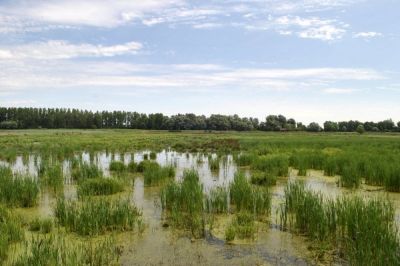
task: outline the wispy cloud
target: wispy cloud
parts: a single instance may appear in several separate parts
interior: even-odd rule
[[[360,90],[352,88],[325,88],[327,89],[323,89],[323,92],[327,94],[351,94]]]
[[[382,37],[383,35],[382,33],[376,32],[361,32],[354,34],[354,37],[357,38],[369,39],[378,37]]]
[[[109,46],[86,44],[88,43],[80,44],[72,44],[66,41],[58,40],[53,40],[45,42],[38,42],[11,47],[0,47],[0,60],[3,59],[66,59],[80,57],[110,57],[120,55],[136,54],[142,48],[142,44],[137,42],[132,42]]]

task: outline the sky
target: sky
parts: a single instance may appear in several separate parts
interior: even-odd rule
[[[14,107],[61,107],[94,110],[119,110],[149,113],[161,112],[167,115],[182,113],[239,115],[257,117],[263,121],[268,114],[281,114],[306,123],[314,121],[321,123],[326,120],[343,120],[378,121],[390,118],[400,122],[400,1],[392,0],[101,0],[0,0],[0,106]]]

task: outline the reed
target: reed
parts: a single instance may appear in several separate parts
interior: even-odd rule
[[[72,241],[63,235],[50,234],[45,236],[33,236],[30,241],[25,241],[21,254],[15,259],[13,261],[12,265],[17,266],[46,265],[75,266],[73,265],[118,265],[121,252],[119,248],[116,245],[114,239],[110,238],[103,240],[91,240],[83,242],[79,241]]]
[[[157,154],[154,152],[150,152],[149,156],[151,160],[155,160],[157,158]]]
[[[267,172],[272,175],[281,176],[288,176],[289,168],[289,160],[288,156],[280,154],[276,155],[268,155],[260,156],[256,159],[254,161],[252,165],[252,168],[256,170],[261,170],[259,171]]]
[[[20,219],[17,217],[3,205],[0,205],[0,262],[3,261],[7,258],[9,250],[9,246],[14,243],[24,240],[24,233],[21,224]]]
[[[42,184],[49,187],[55,192],[59,192],[63,189],[64,183],[63,169],[61,164],[57,163],[53,164],[47,163],[49,164],[45,166],[40,168],[41,170],[39,171],[40,175],[40,180]]]
[[[266,172],[256,171],[254,171],[251,175],[250,182],[255,185],[265,186],[269,186],[276,185],[277,179],[277,177],[270,174]]]
[[[79,183],[77,191],[78,197],[91,196],[109,195],[124,191],[124,185],[121,181],[111,178],[94,178],[92,179],[87,179]]]
[[[108,231],[126,231],[135,230],[133,228],[142,226],[141,213],[129,200],[115,200],[102,198],[96,199],[89,198],[82,202],[70,201],[60,198],[57,202],[54,213],[60,226],[64,226],[68,231],[75,232],[81,235],[97,235],[102,234]]]
[[[350,188],[358,188],[361,183],[361,177],[359,173],[359,171],[357,171],[356,165],[350,163],[346,165],[345,165],[342,170],[341,175],[338,182],[339,186]]]
[[[29,231],[38,232],[40,232],[46,234],[51,232],[53,228],[53,220],[50,218],[45,218],[39,219],[41,218],[36,218],[30,222],[29,225]]]
[[[163,167],[159,166],[157,163],[153,163],[146,166],[143,173],[144,179],[144,185],[146,186],[150,186],[159,185],[169,179],[175,177],[175,168],[171,165]]]
[[[271,207],[271,193],[267,187],[262,187],[252,186],[241,171],[235,174],[234,180],[230,186],[230,195],[231,201],[235,206],[237,211],[248,211],[252,213],[256,216],[267,215],[270,213]]]
[[[257,228],[256,228],[254,216],[250,213],[246,212],[241,212],[236,214],[233,220],[228,226],[225,231],[225,238],[228,242],[233,241],[236,237],[240,239],[245,239],[249,238],[254,239]]]
[[[208,162],[209,166],[211,171],[218,171],[220,167],[220,158],[218,157],[214,158],[210,156],[209,155]]]
[[[36,205],[39,192],[39,185],[37,181],[31,177],[25,176],[14,176],[10,168],[0,167],[0,202],[9,206],[18,207],[32,207]]]
[[[109,170],[111,171],[120,173],[126,171],[126,167],[124,163],[120,161],[112,161],[109,166]]]
[[[194,170],[186,170],[184,173],[183,181],[180,183],[171,182],[164,187],[161,193],[161,199],[162,207],[165,212],[174,225],[180,227],[190,230],[192,235],[197,238],[203,237],[204,235],[206,221],[203,214],[204,210],[204,206],[203,201],[204,201],[203,188],[199,181],[198,173]]]
[[[83,180],[94,178],[98,178],[103,177],[103,171],[94,164],[90,164],[82,162],[79,162],[73,161],[71,168],[71,176],[74,180],[79,182]]]
[[[229,192],[226,188],[222,187],[216,187],[210,191],[206,198],[206,209],[208,213],[218,213],[216,214],[224,213],[228,213],[229,211]]]

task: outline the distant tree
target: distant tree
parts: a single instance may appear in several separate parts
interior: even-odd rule
[[[4,121],[0,123],[0,129],[17,129],[18,127],[18,123],[16,121],[8,120],[9,121]]]
[[[298,122],[296,127],[297,131],[306,131],[307,128],[302,122]]]
[[[310,123],[307,127],[307,131],[312,132],[320,132],[321,130],[321,128],[319,124],[315,122]]]
[[[335,132],[339,130],[339,128],[338,123],[330,121],[326,121],[325,123],[324,121],[324,131],[329,132]]]
[[[378,122],[378,128],[382,131],[391,131],[394,127],[395,126],[393,121],[390,119],[385,120],[380,122]]]
[[[364,126],[363,125],[359,125],[356,130],[357,133],[362,134],[365,132]]]

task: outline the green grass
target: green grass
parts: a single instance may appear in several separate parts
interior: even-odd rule
[[[124,184],[119,180],[118,180],[111,178],[94,178],[90,179],[87,179],[79,183],[78,186],[77,191],[78,197],[88,196],[92,196],[109,195],[124,191]]]
[[[254,171],[251,175],[250,182],[255,185],[265,186],[269,186],[276,185],[277,177],[272,175],[267,172]]]
[[[53,229],[53,220],[50,218],[45,218],[39,219],[41,218],[36,218],[30,222],[29,225],[29,231],[45,233],[44,234],[50,233]]]
[[[216,187],[210,191],[206,198],[206,206],[207,212],[212,213],[228,213],[229,209],[229,190],[223,187]]]
[[[159,185],[171,178],[175,177],[175,168],[171,165],[162,167],[156,163],[152,163],[147,165],[144,169],[143,173],[144,179],[144,185],[147,186],[152,186]]]
[[[15,259],[13,261],[12,265],[16,266],[47,265],[73,266],[78,265],[119,265],[120,251],[113,239],[99,240],[101,241],[87,240],[84,242],[71,241],[64,236],[51,234],[47,236],[35,236],[29,241],[25,241],[21,254]]]
[[[241,171],[235,174],[234,180],[230,186],[230,193],[231,203],[233,203],[235,207],[237,212],[244,211],[252,212],[254,216],[269,215],[271,208],[271,194],[268,188],[264,187],[252,186]]]
[[[288,156],[279,154],[277,155],[263,155],[258,157],[253,161],[252,166],[253,169],[258,170],[265,172],[266,172],[271,175],[282,176],[288,176],[289,168],[289,160]]]
[[[126,167],[124,163],[120,161],[112,161],[109,166],[109,170],[114,172],[118,172],[120,173],[125,171],[126,169]]]
[[[16,207],[32,207],[36,205],[39,192],[39,185],[37,181],[33,178],[28,176],[14,176],[12,173],[10,168],[0,167],[0,202],[9,206]]]
[[[47,186],[53,190],[55,192],[60,192],[63,188],[64,184],[64,180],[63,169],[61,164],[56,162],[57,163],[52,164],[48,162],[47,161],[47,165],[42,165],[39,172],[40,180],[40,181],[43,185]]]
[[[199,238],[204,236],[205,224],[206,222],[203,216],[204,208],[203,200],[204,200],[203,188],[199,181],[199,177],[197,172],[193,170],[188,170],[184,172],[183,180],[181,183],[171,182],[164,187],[161,193],[161,199],[162,207],[168,216],[169,219],[175,226],[184,228],[190,230],[192,235]]]
[[[399,265],[400,259],[400,242],[397,229],[394,218],[394,212],[393,205],[388,201],[381,198],[366,200],[356,196],[350,197],[341,197],[334,200],[326,200],[321,194],[310,191],[305,187],[303,183],[298,182],[288,184],[285,190],[285,202],[282,206],[281,211],[281,225],[284,230],[288,229],[307,236],[311,239],[322,243],[328,243],[332,248],[336,248],[351,265]],[[323,244],[318,246],[326,246]]]
[[[7,258],[9,250],[9,246],[14,243],[24,240],[24,233],[21,224],[20,219],[17,217],[9,210],[4,206],[0,204],[0,262],[3,261]]]
[[[88,179],[95,178],[99,178],[103,177],[103,171],[95,165],[82,162],[83,161],[72,161],[71,165],[71,175],[73,179],[74,180],[79,182]]]
[[[218,171],[220,167],[220,158],[218,157],[212,158],[214,157],[210,156],[208,158],[208,163],[211,171]]]
[[[142,226],[141,213],[129,200],[115,200],[102,198],[96,199],[87,198],[84,202],[70,201],[60,198],[57,202],[54,212],[59,225],[64,226],[69,231],[78,233],[80,235],[97,235],[102,234],[108,231],[129,231],[134,230],[135,227]]]

